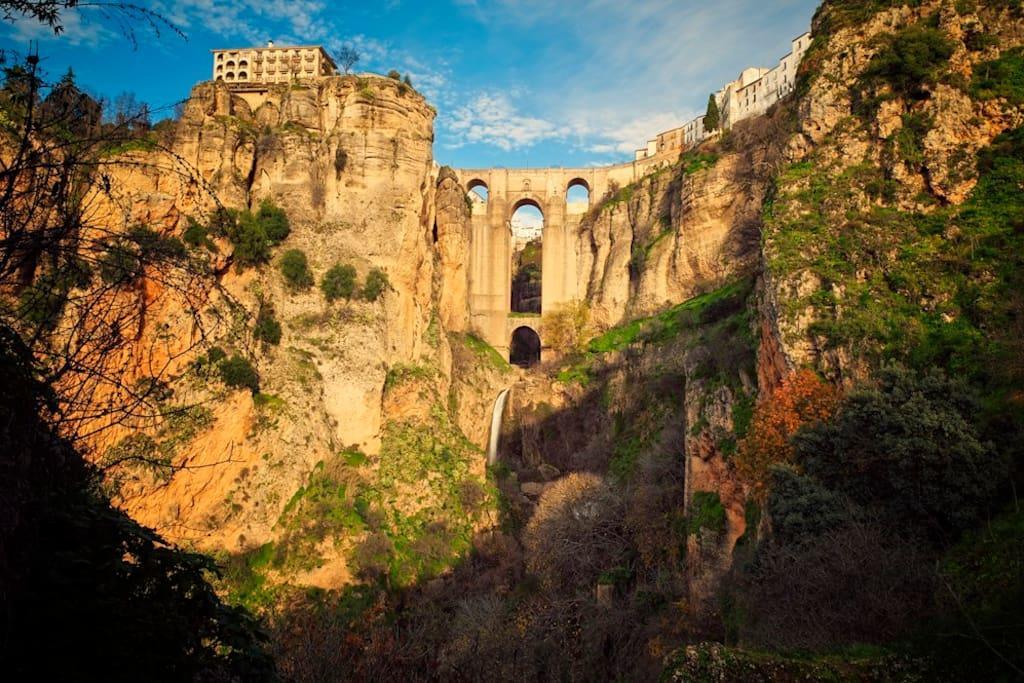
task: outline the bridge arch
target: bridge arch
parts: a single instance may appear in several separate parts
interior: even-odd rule
[[[589,183],[583,178],[577,177],[570,180],[566,186],[566,200],[567,204],[584,203],[588,205],[590,204],[592,189]]]
[[[509,363],[522,367],[530,367],[540,362],[542,347],[540,335],[531,325],[523,325],[516,328],[512,333],[509,345]]]
[[[510,312],[520,314],[540,314],[542,303],[543,271],[543,238],[546,225],[544,212],[537,200],[527,197],[514,202],[511,208],[509,224],[511,231],[511,258],[512,264],[510,288]]]
[[[466,189],[467,195],[474,208],[479,207],[486,207],[489,202],[489,188],[486,182],[478,178],[469,181],[466,185]]]

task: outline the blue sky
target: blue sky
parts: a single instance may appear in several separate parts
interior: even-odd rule
[[[41,28],[23,22],[0,27],[0,46],[23,51],[36,39],[48,73],[58,77],[73,63],[79,82],[92,93],[111,97],[127,89],[154,106],[169,105],[186,97],[193,83],[210,77],[210,48],[261,44],[271,38],[279,44],[321,43],[331,49],[350,42],[364,54],[357,70],[384,72],[394,68],[411,74],[414,84],[437,108],[435,156],[439,162],[459,167],[587,166],[625,160],[651,136],[702,113],[709,93],[750,65],[771,65],[789,49],[789,40],[808,28],[817,0],[489,0],[378,0],[374,2],[328,2],[324,0],[179,0],[175,2],[142,0],[140,4],[164,13],[188,35],[186,41],[166,31],[159,37],[140,27],[137,51],[123,40],[114,24],[92,9],[66,14],[66,34],[57,40]]]

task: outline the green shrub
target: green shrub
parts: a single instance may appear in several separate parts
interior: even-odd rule
[[[210,364],[216,364],[228,356],[226,352],[218,346],[211,346],[207,353],[207,358]]]
[[[726,514],[718,492],[694,491],[691,502],[688,528],[691,534],[697,534],[703,529],[707,529],[716,534],[724,533],[726,526]]]
[[[286,214],[269,199],[264,199],[256,212],[221,209],[214,214],[207,229],[208,234],[226,237],[233,245],[233,259],[237,270],[268,262],[271,247],[276,246],[290,234],[290,225]]]
[[[283,254],[280,263],[280,270],[288,286],[295,290],[308,290],[314,283],[313,275],[308,265],[308,261],[305,253],[297,249],[290,249]]]
[[[282,335],[282,328],[280,323],[276,318],[272,307],[268,305],[261,305],[256,321],[254,331],[254,336],[256,339],[272,345],[279,345]]]
[[[942,30],[914,25],[884,37],[882,47],[871,60],[861,78],[866,82],[882,82],[888,84],[895,93],[922,100],[927,94],[924,86],[933,85],[942,71],[946,68],[955,48],[953,43]]]
[[[207,229],[190,217],[188,220],[188,224],[183,236],[183,241],[190,246],[197,247],[203,244],[208,237]]]
[[[159,263],[180,260],[188,254],[184,245],[177,237],[167,237],[143,226],[135,226],[123,237],[116,239],[109,243],[105,251],[99,258],[99,271],[101,279],[109,285],[125,284],[134,280],[141,276],[147,263]]]
[[[968,386],[934,370],[920,376],[898,365],[888,365],[879,372],[879,386],[853,392],[845,399],[833,421],[812,426],[793,437],[798,461],[808,474],[861,506],[877,510],[906,527],[929,533],[964,530],[978,521],[984,513],[997,483],[1007,474],[1005,461],[995,454],[990,444],[982,442],[970,421],[978,410]]]
[[[997,59],[977,65],[974,70],[970,90],[973,97],[982,100],[988,100],[998,98],[1006,98],[1012,106],[1024,104],[1024,48],[1018,47],[1005,52]]]
[[[279,244],[290,234],[290,223],[284,210],[276,206],[274,202],[268,198],[262,201],[256,215],[259,223],[262,227],[268,240],[274,245]]]
[[[392,79],[399,81],[401,80],[401,73],[393,69],[388,72],[387,76]]]
[[[850,519],[841,496],[827,488],[812,478],[799,473],[788,465],[776,464],[769,468],[770,487],[767,502],[767,508],[771,522],[772,538],[783,545],[798,545],[812,541],[825,532],[840,527]]]
[[[321,281],[321,288],[327,300],[332,302],[340,298],[350,299],[356,294],[356,281],[357,273],[353,266],[346,264],[337,264],[327,271]]]
[[[373,268],[368,273],[365,284],[363,288],[363,297],[368,301],[375,302],[389,286],[389,281],[386,273],[382,270],[378,268]]]
[[[236,354],[231,357],[220,362],[218,367],[222,381],[228,386],[234,388],[247,388],[254,394],[259,391],[259,376],[252,364],[242,356]]]
[[[71,290],[76,287],[86,287],[92,282],[92,272],[86,263],[76,258],[55,271],[41,275],[20,293],[18,302],[17,315],[18,319],[43,329],[52,330],[58,323]]]

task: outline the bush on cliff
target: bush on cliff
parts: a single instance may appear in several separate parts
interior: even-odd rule
[[[357,293],[357,273],[353,266],[346,264],[337,264],[327,271],[321,281],[321,288],[326,299],[330,302],[343,298],[349,300]]]
[[[306,255],[303,251],[296,249],[290,249],[283,254],[280,263],[280,270],[287,285],[294,290],[308,290],[314,283],[313,275],[309,267]]]
[[[948,61],[954,51],[954,44],[944,32],[938,29],[915,25],[901,29],[897,33],[883,36],[882,47],[871,60],[862,75],[864,83],[886,83],[895,94],[917,99],[924,99],[927,95],[926,86],[933,85],[943,70],[948,67]]]
[[[282,335],[282,327],[279,321],[275,318],[273,307],[267,304],[261,304],[259,312],[255,323],[254,336],[257,340],[264,342],[271,345],[279,345]]]
[[[285,239],[290,233],[290,223],[284,210],[278,207],[269,199],[264,199],[255,213],[246,210],[240,211],[221,209],[214,214],[207,229],[208,234],[227,238],[233,245],[232,255],[237,271],[269,261],[270,249]]]
[[[218,368],[222,381],[230,388],[247,388],[254,394],[259,391],[259,377],[257,372],[250,362],[242,356],[236,354],[218,363]]]
[[[387,275],[384,271],[378,268],[372,268],[368,274],[364,285],[362,294],[364,299],[371,302],[375,302],[384,292],[390,285]]]

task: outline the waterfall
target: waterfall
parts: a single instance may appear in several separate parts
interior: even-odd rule
[[[505,389],[498,394],[493,407],[487,461],[488,465],[494,465],[497,461],[497,455],[502,418],[510,389]]]

